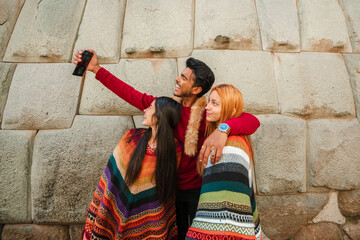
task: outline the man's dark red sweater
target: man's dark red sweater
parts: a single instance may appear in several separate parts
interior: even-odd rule
[[[96,73],[96,78],[105,86],[121,98],[130,104],[142,111],[150,106],[155,97],[140,92],[122,81],[103,68],[102,68]],[[196,189],[201,187],[201,177],[198,175],[196,166],[197,158],[197,154],[193,157],[186,155],[183,151],[178,173],[178,185],[180,190],[187,190]],[[256,117],[248,113],[244,113],[239,117],[225,121],[230,127],[231,130],[230,135],[252,135],[260,125],[260,123]],[[181,111],[181,119],[178,124],[175,131],[175,136],[182,145],[184,145],[186,132],[190,116],[191,107],[186,107],[182,106]],[[206,137],[204,137],[206,120],[205,116],[206,112],[205,111],[199,128],[198,145],[197,143],[198,153]]]

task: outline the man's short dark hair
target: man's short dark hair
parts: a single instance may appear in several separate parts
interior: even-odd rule
[[[191,58],[187,59],[186,63],[186,67],[190,68],[195,76],[194,81],[194,86],[203,88],[202,89],[202,91],[196,97],[200,97],[207,93],[211,88],[215,80],[214,74],[213,73],[211,69],[203,62],[197,59],[191,57]]]

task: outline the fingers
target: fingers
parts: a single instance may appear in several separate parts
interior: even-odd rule
[[[215,163],[219,162],[222,154],[223,148],[224,147],[218,147],[216,152]]]
[[[206,146],[203,145],[201,148],[200,152],[199,153],[198,158],[200,162],[206,162],[204,161],[203,160],[204,155],[206,147]]]
[[[82,61],[81,59],[83,51],[81,50],[75,50],[73,54],[73,60],[75,61],[72,61],[76,64]]]
[[[211,148],[209,146],[205,146],[205,151],[202,159],[203,165],[204,163],[206,167],[207,161],[207,160],[211,152]]]
[[[213,146],[211,149],[210,160],[212,164],[215,164],[216,155],[217,153],[217,149]]]

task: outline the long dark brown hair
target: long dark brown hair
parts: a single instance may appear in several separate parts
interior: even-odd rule
[[[153,116],[157,121],[156,128],[157,126],[157,134],[155,137],[157,144],[155,152],[156,158],[156,166],[155,173],[156,189],[160,202],[165,203],[170,200],[172,200],[175,196],[177,185],[177,159],[176,150],[177,146],[175,141],[174,130],[181,116],[181,104],[172,99],[167,97],[160,97],[155,100],[155,112]],[[148,142],[151,137],[152,129],[148,128],[149,129],[137,129],[129,140],[129,142],[135,138],[139,138],[128,165],[126,172],[125,182],[129,186],[133,184],[136,180],[141,171],[143,159],[145,155]]]

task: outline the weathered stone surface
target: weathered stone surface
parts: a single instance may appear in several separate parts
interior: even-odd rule
[[[350,81],[352,89],[356,107],[357,116],[360,121],[360,55],[358,54],[344,54],[343,56],[344,58],[348,73],[349,73]]]
[[[6,47],[10,38],[17,19],[25,0],[17,0],[13,1],[5,0],[0,0],[0,59],[1,61],[3,57],[5,52]]]
[[[339,198],[338,196],[339,202],[339,208],[341,212],[344,216],[351,217],[353,217],[360,216],[360,190],[354,190],[352,191],[343,191],[339,192]]]
[[[80,92],[81,79],[71,74],[74,69],[74,65],[66,63],[59,63],[55,64],[19,64],[16,69],[9,92],[7,103],[5,107],[2,125],[2,129],[50,129],[67,128],[71,127],[72,122],[77,110],[78,101]]]
[[[26,222],[30,221],[29,196],[29,176],[33,143],[36,132],[34,131],[17,131],[1,130],[0,133],[0,210],[0,223],[9,223]]]
[[[151,60],[121,60],[119,64],[113,65],[109,65],[103,66],[114,75],[132,86],[137,90],[155,96],[173,96],[173,92],[177,75],[176,61],[172,59],[155,59]],[[80,114],[102,114],[137,115],[142,114],[142,112],[129,104],[113,93],[109,90],[97,80],[95,79],[94,74],[88,74],[85,81],[83,93],[79,110]]]
[[[315,194],[292,195],[270,196],[256,196],[257,203],[259,211],[259,215],[261,220],[261,225],[264,232],[270,239],[285,240],[300,230],[304,226],[314,217],[318,214],[327,201],[328,194]]]
[[[360,239],[360,219],[358,219],[346,223],[342,228],[346,234],[351,240],[355,240]]]
[[[323,239],[330,240],[343,240],[341,232],[339,228],[336,224],[332,223],[327,223],[323,222],[321,223],[320,223],[309,225],[301,229],[295,236],[294,240],[325,240]]]
[[[84,228],[84,224],[80,225],[73,225],[69,226],[69,228],[70,240],[77,240],[81,239],[82,232]]]
[[[35,140],[31,178],[32,218],[35,223],[65,223],[69,224],[84,223],[86,216],[86,210],[92,198],[94,190],[102,172],[104,169],[113,150],[118,142],[127,130],[134,126],[130,117],[100,116],[76,116],[74,123],[71,129],[59,130],[49,130],[39,131]]]
[[[221,1],[213,0],[196,0],[195,19],[194,48],[201,49],[233,49],[256,50],[261,50],[261,43],[256,11],[254,1],[250,0],[241,1],[233,0],[225,0]]]
[[[69,240],[68,226],[55,226],[37,225],[33,225],[19,224],[17,225],[5,225],[2,236],[2,240],[38,240],[42,239],[53,240]]]
[[[98,57],[99,63],[118,63],[120,56],[121,37],[123,22],[123,17],[125,6],[125,0],[88,0],[86,6],[83,18],[79,29],[78,36],[74,50],[83,49],[94,49]]]
[[[345,16],[347,21],[348,31],[353,52],[358,53],[360,53],[360,10],[359,12],[360,6],[360,2],[356,0],[340,0],[339,2],[344,11]]]
[[[310,174],[310,181],[313,186],[321,186],[341,190],[360,189],[360,176],[358,171],[360,168],[359,154],[360,156],[360,125],[357,119],[347,120],[340,120],[334,119],[332,120],[313,120],[308,122],[308,131],[309,135],[308,142],[308,154]]]
[[[135,127],[138,128],[147,128],[146,126],[142,125],[142,123],[144,119],[144,115],[140,115],[136,116],[133,116],[133,120],[135,124]]]
[[[260,127],[252,137],[253,143],[254,157],[257,188],[260,194],[278,194],[304,192],[306,191],[306,123],[304,120],[280,115],[259,115],[257,116],[261,123]]]
[[[124,24],[123,37],[121,51],[121,56],[130,58],[139,57],[183,57],[191,54],[193,43],[193,12],[192,0],[171,1],[163,0],[136,0],[127,2]]]
[[[85,4],[85,0],[65,0],[59,1],[31,0],[27,0],[24,5],[20,15],[17,21],[4,56],[4,61],[21,62],[67,62],[71,60],[73,44],[75,40],[77,31],[81,20],[83,9]]]
[[[352,48],[350,42],[344,15],[342,10],[337,0],[325,0],[321,1],[303,0],[298,0],[298,9],[300,22],[301,44],[302,51],[338,52],[352,52]]]
[[[299,26],[296,2],[295,0],[277,0],[273,1],[261,0],[256,0],[257,11],[259,18],[259,22],[261,33],[262,45],[264,50],[276,51],[283,52],[300,52],[300,41]]]
[[[215,82],[213,86],[224,83],[233,85],[239,89],[242,93],[244,98],[244,111],[255,113],[278,113],[278,108],[272,58],[269,52],[240,51],[232,50],[220,50],[216,51],[212,50],[197,50],[193,52],[192,56],[205,62],[213,71],[215,75]],[[186,66],[185,62],[187,58],[178,59],[178,68],[179,74]]]
[[[275,67],[275,73],[277,80],[277,87],[280,113],[295,115],[310,118],[337,117],[354,116],[355,111],[353,95],[351,91],[351,87],[349,81],[349,77],[343,59],[340,54],[328,53],[303,53],[297,54],[279,53],[275,55],[274,65]],[[326,65],[326,70],[323,69]]]
[[[0,63],[0,125],[1,123],[2,117],[5,106],[7,100],[8,94],[13,76],[15,69],[16,65],[14,64],[4,63]]]
[[[314,223],[325,222],[332,222],[338,224],[344,224],[346,221],[345,217],[340,213],[338,205],[338,194],[337,192],[333,192],[331,193],[330,194],[329,200],[328,202],[317,216],[312,220]]]

